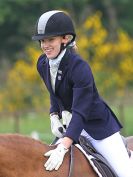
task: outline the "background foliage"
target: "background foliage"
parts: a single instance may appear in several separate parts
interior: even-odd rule
[[[115,32],[117,28],[121,27],[125,30],[132,36],[133,32],[132,16],[133,18],[132,9],[133,4],[132,0],[105,0],[101,1],[87,0],[60,0],[56,1],[52,0],[22,0],[24,1],[18,0],[1,0],[0,3],[0,37],[1,41],[0,46],[0,59],[10,58],[12,60],[18,59],[18,55],[23,55],[23,50],[27,44],[31,43],[31,37],[34,32],[35,23],[38,17],[43,13],[48,10],[55,9],[63,9],[67,10],[71,14],[74,19],[76,23],[77,29],[86,18],[88,16],[94,13],[98,10],[102,12],[103,16],[102,20],[105,26],[110,32],[110,36],[115,36]]]

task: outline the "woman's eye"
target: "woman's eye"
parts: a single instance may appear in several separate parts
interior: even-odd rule
[[[53,41],[54,39],[55,38],[50,38],[49,41]]]
[[[47,38],[49,39],[44,39],[40,40],[41,43],[50,42],[54,41],[55,38]]]
[[[45,40],[40,40],[41,43],[45,42],[43,41]]]

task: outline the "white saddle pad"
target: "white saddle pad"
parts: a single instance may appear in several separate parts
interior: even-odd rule
[[[93,161],[91,160],[96,158],[91,155],[88,155],[79,144],[75,144],[76,147],[82,152],[83,152],[83,153],[88,160],[90,164],[99,177],[103,177],[101,173],[100,173],[98,169],[93,162]]]

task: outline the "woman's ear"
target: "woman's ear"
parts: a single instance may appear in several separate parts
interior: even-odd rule
[[[61,41],[65,44],[67,44],[69,42],[69,38],[68,35],[64,35],[66,36],[63,36],[63,41]]]
[[[66,35],[64,36],[63,37],[63,41],[61,41],[65,44],[69,43],[71,41],[73,37],[72,35]]]

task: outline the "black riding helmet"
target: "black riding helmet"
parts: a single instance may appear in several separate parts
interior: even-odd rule
[[[54,11],[49,11],[41,15],[37,22],[36,27],[36,31],[33,37],[32,36],[32,40],[39,40],[37,41],[44,39],[46,37],[63,36],[67,35],[68,34],[73,36],[72,40],[69,43],[69,44],[73,42],[75,39],[76,35],[73,23],[71,19],[67,14],[62,11],[52,10]]]

